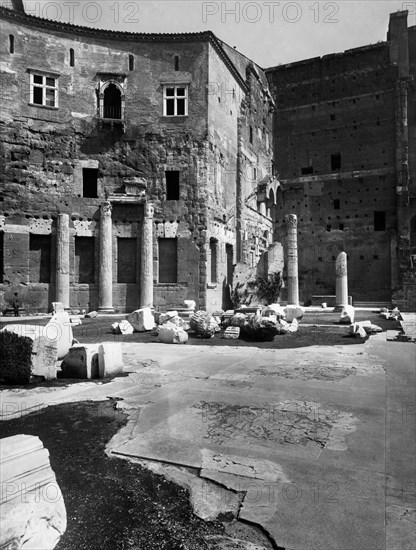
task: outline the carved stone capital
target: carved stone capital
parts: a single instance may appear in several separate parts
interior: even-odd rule
[[[112,210],[112,206],[110,202],[106,201],[101,206],[101,216],[104,217],[111,217]]]
[[[144,213],[144,217],[147,218],[153,218],[154,214],[154,206],[152,203],[146,202],[145,204]]]
[[[297,227],[297,216],[294,214],[290,214],[286,216],[286,223],[291,227]]]

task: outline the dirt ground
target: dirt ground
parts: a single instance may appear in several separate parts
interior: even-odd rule
[[[339,325],[339,313],[325,312],[306,312],[300,323],[298,332],[281,335],[277,335],[272,342],[259,342],[247,341],[240,338],[236,340],[227,340],[223,338],[221,333],[216,333],[212,339],[199,339],[190,333],[188,343],[193,345],[255,347],[266,349],[287,349],[317,345],[349,345],[362,344],[363,340],[349,336],[349,325]],[[123,317],[105,316],[99,315],[96,319],[82,318],[82,325],[74,326],[73,331],[74,336],[80,343],[99,343],[104,341],[125,342],[158,342],[158,338],[149,332],[143,333],[136,333],[129,335],[114,335],[109,328],[116,321],[120,321]],[[400,330],[400,324],[393,320],[385,320],[377,313],[369,311],[356,311],[356,321],[369,320],[384,330]],[[34,316],[33,320],[21,322],[29,324],[46,324],[49,319],[38,319]],[[16,320],[9,321],[4,318],[4,324],[16,323]]]
[[[21,433],[38,436],[50,453],[50,461],[63,495],[67,512],[68,527],[55,550],[203,550],[221,548],[215,541],[227,535],[263,544],[265,548],[272,548],[258,531],[230,518],[223,522],[206,522],[193,515],[188,492],[170,481],[139,466],[120,459],[107,457],[104,453],[105,444],[126,422],[126,418],[110,401],[63,404],[47,408],[22,418],[0,423],[2,438]]]

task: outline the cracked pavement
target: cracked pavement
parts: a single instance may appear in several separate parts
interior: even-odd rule
[[[415,380],[416,346],[410,343],[388,342],[384,332],[357,346],[318,346],[285,350],[227,347],[177,346],[152,343],[122,343],[125,375],[106,383],[94,381],[53,387],[2,391],[2,419],[21,415],[51,404],[110,398],[129,415],[129,422],[107,445],[107,454],[141,463],[188,488],[195,513],[206,520],[228,512],[262,528],[279,548],[290,550],[403,550],[416,548]]]

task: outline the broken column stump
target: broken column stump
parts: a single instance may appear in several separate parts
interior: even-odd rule
[[[44,448],[40,439],[35,436],[19,434],[15,436],[1,439],[0,452],[0,468],[2,475],[0,498],[0,548],[29,550],[38,549],[47,550],[55,548],[67,526],[66,510],[63,497],[54,473],[50,466],[48,450]]]

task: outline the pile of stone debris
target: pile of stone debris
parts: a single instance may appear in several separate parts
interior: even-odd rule
[[[165,312],[155,312],[151,307],[139,309],[128,315],[127,320],[115,323],[111,327],[112,332],[116,334],[129,334],[150,331],[157,336],[160,342],[166,343],[185,344],[188,340],[188,333],[192,333],[196,338],[213,338],[216,333],[222,333],[223,338],[230,339],[242,338],[255,341],[272,341],[277,334],[284,334],[297,331],[299,322],[304,314],[303,308],[299,306],[288,306],[284,308],[278,304],[272,304],[265,307],[243,308],[239,310],[217,311],[212,314],[205,311],[195,311],[195,301],[185,301],[183,308]]]

